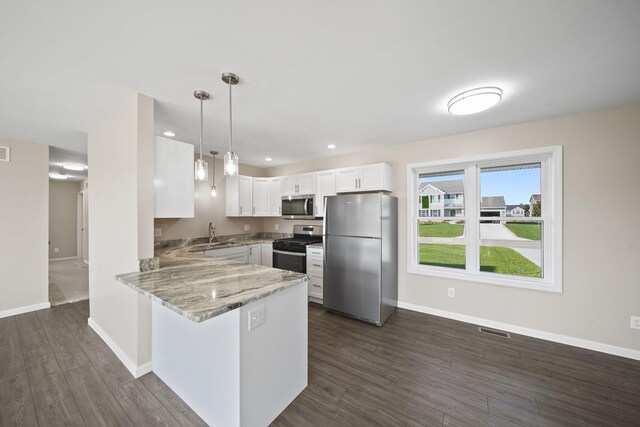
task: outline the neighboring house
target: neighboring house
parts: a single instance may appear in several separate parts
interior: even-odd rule
[[[519,205],[506,205],[506,216],[513,217],[524,217],[525,215],[525,210]]]
[[[534,211],[535,213],[534,207],[536,204],[540,204],[541,202],[541,195],[539,194],[532,194],[529,200],[530,208],[530,216],[534,216]]]
[[[534,204],[539,203],[540,203],[541,199],[541,195],[539,194],[532,194],[529,200],[529,203],[532,208]]]
[[[419,217],[438,217],[442,216],[449,217],[460,217],[464,216],[464,186],[462,180],[449,180],[429,183],[421,183],[419,190]],[[424,198],[428,198],[428,208],[424,200]]]
[[[481,203],[480,216],[483,217],[506,216],[506,206],[504,196],[491,196],[487,197],[481,197]]]

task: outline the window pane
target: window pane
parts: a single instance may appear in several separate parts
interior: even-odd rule
[[[419,218],[428,217],[455,217],[464,218],[465,213],[464,204],[464,171],[448,171],[448,172],[425,174],[421,174],[418,179],[418,200]]]
[[[529,222],[517,220],[531,216],[540,217],[541,163],[530,163],[499,166],[481,169],[480,178],[481,195],[480,208],[480,270],[493,273],[542,278],[543,252],[542,244],[543,221]]]
[[[466,259],[465,251],[464,220],[454,221],[429,221],[419,220],[418,226],[419,258],[418,263],[425,265],[429,265],[461,269],[465,268]]]
[[[505,221],[480,220],[480,271],[502,274],[541,278],[543,277],[543,250],[542,246],[543,228],[543,221],[529,222]]]

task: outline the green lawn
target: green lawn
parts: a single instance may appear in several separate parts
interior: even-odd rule
[[[484,246],[480,246],[480,270],[483,271],[504,274],[532,277],[541,277],[541,268],[511,248]],[[465,245],[424,244],[420,244],[420,264],[465,269]]]
[[[540,240],[541,238],[540,224],[536,223],[506,223],[505,226],[506,227],[519,237],[531,240]]]
[[[419,224],[419,237],[455,237],[462,236],[464,232],[464,224],[451,224],[444,222],[438,223],[423,223]]]

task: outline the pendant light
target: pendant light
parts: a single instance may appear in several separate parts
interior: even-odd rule
[[[229,112],[230,118],[229,125],[230,123],[229,142],[229,151],[224,156],[224,176],[238,176],[239,161],[238,156],[233,150],[232,109],[232,86],[237,84],[239,80],[238,76],[230,72],[222,73],[222,80],[229,85]]]
[[[209,99],[210,97],[209,93],[201,90],[195,90],[194,93],[194,97],[200,100],[200,158],[195,161],[195,166],[194,173],[196,181],[208,181],[208,166],[207,162],[203,158],[203,102]]]
[[[212,163],[212,180],[211,193],[211,197],[216,197],[217,195],[217,191],[215,183],[215,158],[218,153],[217,151],[210,151],[210,155],[211,154],[213,158]]]

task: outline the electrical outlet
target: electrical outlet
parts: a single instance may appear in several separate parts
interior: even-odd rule
[[[54,253],[59,253],[59,248],[54,248]]]
[[[250,331],[264,324],[265,322],[265,309],[264,304],[253,309],[248,312],[248,330]]]
[[[279,229],[279,224],[275,224],[275,231],[278,231]]]
[[[244,231],[250,231],[250,226],[249,224],[245,224],[244,227]]]
[[[160,228],[154,228],[154,237],[161,237],[162,235],[162,229]]]
[[[631,316],[631,328],[634,329],[640,329],[640,316]]]
[[[448,297],[452,297],[451,298],[455,297],[455,288],[448,288]]]

